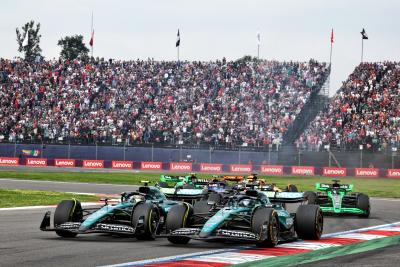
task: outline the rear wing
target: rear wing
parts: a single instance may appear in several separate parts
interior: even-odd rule
[[[316,183],[315,187],[316,187],[317,190],[322,191],[326,191],[332,189],[341,189],[346,191],[347,192],[351,192],[353,189],[353,184],[332,184],[320,183]]]
[[[239,182],[243,181],[245,177],[243,176],[222,176],[218,178],[223,181],[228,181]]]
[[[160,180],[162,182],[176,182],[174,183],[180,182],[186,179],[184,178],[186,177],[180,176],[173,176],[165,175],[161,175]]]
[[[193,189],[173,188],[160,188],[161,191],[167,198],[176,200],[191,199],[200,199],[204,197],[207,193],[207,191],[203,189]]]
[[[306,200],[303,192],[281,192],[263,191],[259,191],[261,192],[269,198],[270,202],[289,203],[296,203],[303,202]]]

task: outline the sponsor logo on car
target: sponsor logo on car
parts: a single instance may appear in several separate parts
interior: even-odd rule
[[[314,175],[315,173],[315,168],[312,166],[292,166],[291,170],[292,170],[291,174],[294,175]]]
[[[27,158],[26,163],[27,166],[47,166],[47,159],[43,158]]]
[[[262,174],[275,175],[282,175],[283,173],[283,166],[271,165],[261,165],[261,172]]]
[[[141,170],[161,170],[162,168],[162,163],[160,162],[141,162],[140,167]]]
[[[347,174],[346,168],[338,168],[328,167],[324,167],[323,170],[323,175],[326,176],[346,176]]]
[[[225,236],[229,237],[240,238],[253,239],[257,239],[257,235],[251,232],[242,231],[228,230],[227,230],[222,229],[217,231],[217,235]]]
[[[192,171],[192,163],[180,162],[171,162],[170,165],[170,170],[179,171]]]
[[[98,223],[94,228],[94,230],[112,232],[122,232],[131,233],[135,233],[135,229],[133,227],[125,225],[120,225],[110,224]]]
[[[73,159],[55,159],[54,164],[56,165],[54,166],[61,167],[75,167],[75,160]]]
[[[4,157],[0,157],[0,165],[13,166],[18,166],[19,164],[19,159],[17,158]]]
[[[112,168],[119,169],[132,169],[133,167],[133,162],[131,161],[112,161]]]
[[[247,173],[252,172],[252,165],[233,164],[231,165],[230,166],[230,171],[233,172],[243,172]]]
[[[85,168],[104,168],[104,161],[102,160],[83,160],[83,162],[82,166]]]
[[[203,172],[214,172],[219,173],[217,172],[222,172],[222,164],[211,164],[204,163],[200,164],[200,171]]]
[[[370,177],[378,177],[379,173],[379,170],[374,168],[355,168],[355,176]]]

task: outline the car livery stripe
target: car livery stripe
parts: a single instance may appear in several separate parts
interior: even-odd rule
[[[366,251],[395,244],[400,242],[400,222],[381,225],[325,235],[319,240],[301,240],[289,243],[280,244],[273,248],[258,248],[254,246],[244,246],[233,249],[225,249],[175,256],[132,262],[123,263],[109,266],[117,267],[140,266],[152,267],[167,266],[176,266],[189,267],[196,266],[209,267],[230,266],[234,265],[243,266],[274,266],[286,266],[299,264],[298,258],[305,259],[302,263],[310,262],[321,259],[326,259],[358,252]],[[313,255],[319,255],[319,257]]]

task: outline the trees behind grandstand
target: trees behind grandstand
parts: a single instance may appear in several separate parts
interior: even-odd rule
[[[60,53],[60,57],[64,59],[67,59],[72,60],[78,58],[87,58],[89,50],[83,42],[83,36],[81,35],[76,35],[72,36],[67,36],[63,38],[58,41],[58,45],[61,46],[62,49]]]
[[[35,23],[32,19],[32,21],[26,23],[20,28],[22,29],[16,28],[17,41],[18,45],[18,51],[24,54],[25,59],[29,61],[33,61],[41,58],[41,53],[42,51],[39,45],[41,36],[39,32],[40,30],[40,23]]]

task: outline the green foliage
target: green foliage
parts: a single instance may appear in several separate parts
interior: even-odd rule
[[[58,45],[61,46],[62,49],[60,53],[60,57],[64,59],[75,60],[73,59],[79,58],[84,59],[88,58],[88,54],[89,50],[83,42],[83,36],[81,35],[76,35],[72,36],[67,36],[63,38],[58,41]]]
[[[21,27],[21,29],[16,28],[17,41],[18,45],[18,51],[22,53],[24,53],[25,60],[30,61],[34,61],[38,56],[41,57],[41,53],[42,51],[39,45],[41,36],[39,33],[40,29],[40,23],[35,23],[32,19],[32,21],[25,23],[25,25]],[[27,33],[28,33],[28,44],[25,46],[23,46],[23,42]]]

